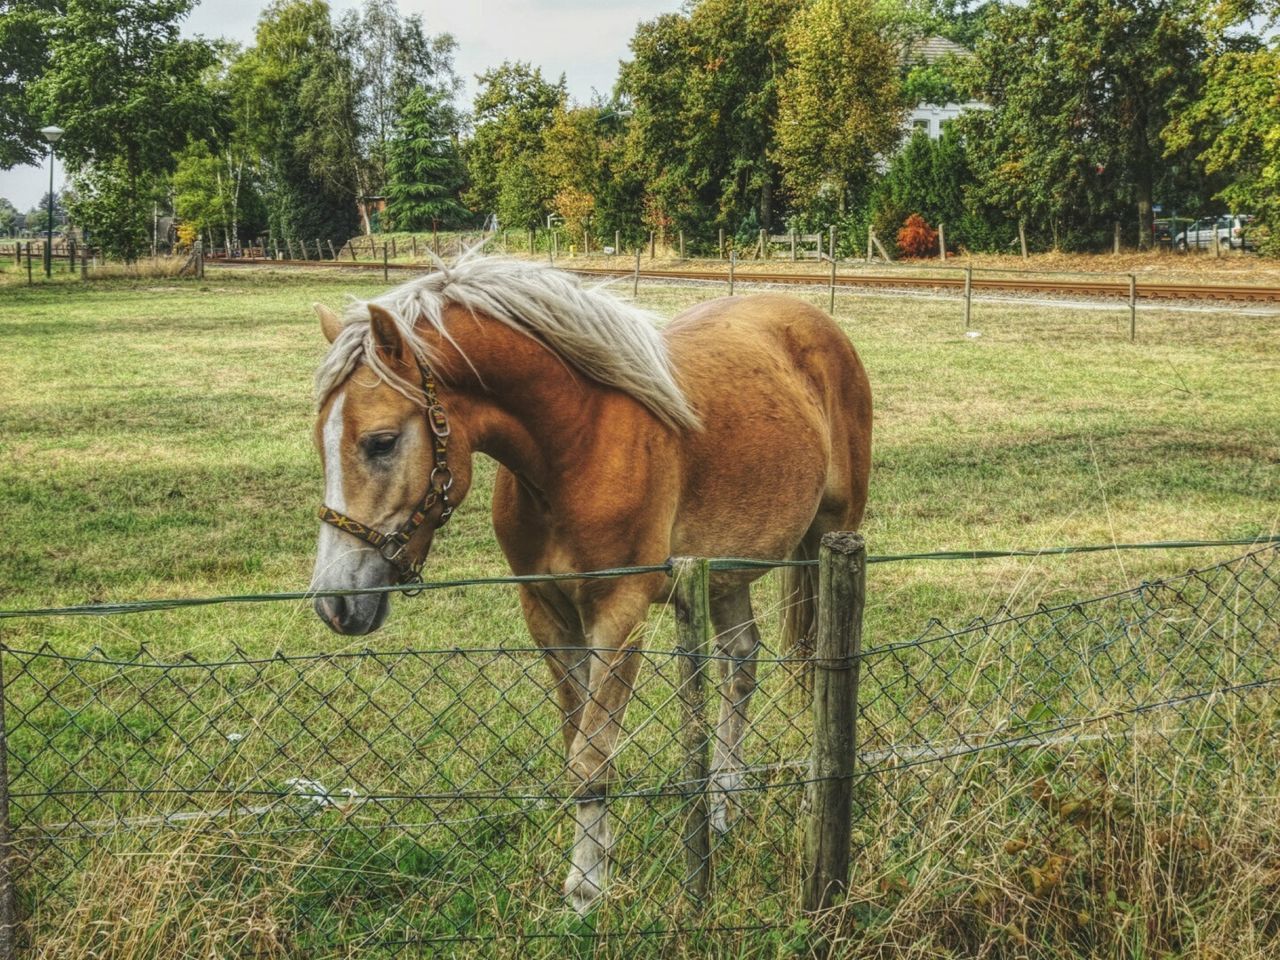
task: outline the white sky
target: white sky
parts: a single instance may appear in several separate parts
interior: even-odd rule
[[[401,12],[421,14],[428,33],[452,33],[458,43],[455,66],[464,81],[463,102],[469,104],[475,91],[474,75],[505,60],[526,60],[541,68],[551,81],[564,72],[571,97],[586,102],[594,89],[607,95],[616,77],[618,62],[629,56],[628,44],[638,22],[681,7],[681,0],[428,0],[397,0]],[[267,0],[202,0],[183,28],[186,35],[224,36],[246,45],[252,42],[256,21]],[[23,212],[36,204],[48,189],[48,169],[47,165],[0,170],[0,197],[6,197]],[[358,5],[357,0],[329,0],[335,14]],[[54,171],[61,186],[61,163]]]

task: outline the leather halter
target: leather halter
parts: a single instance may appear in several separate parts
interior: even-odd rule
[[[409,518],[394,531],[387,533],[361,523],[323,504],[317,513],[320,520],[373,546],[396,570],[399,584],[422,582],[421,570],[425,562],[425,556],[415,561],[408,556],[407,547],[414,534],[427,522],[429,511],[439,503],[443,507],[435,525],[436,531],[447,522],[453,511],[448,495],[454,481],[447,463],[447,443],[451,432],[445,411],[438,398],[434,376],[426,365],[421,363],[422,387],[426,402],[426,418],[433,442],[433,464],[426,493]]]

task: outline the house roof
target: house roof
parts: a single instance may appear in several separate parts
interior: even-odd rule
[[[971,52],[965,47],[941,36],[930,36],[914,42],[910,47],[909,58],[914,61],[922,61],[927,64],[932,64],[945,57],[950,56],[964,57],[971,56]]]

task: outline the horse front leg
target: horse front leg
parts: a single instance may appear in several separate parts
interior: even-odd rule
[[[569,749],[568,768],[575,795],[574,808],[575,833],[569,873],[565,883],[565,895],[579,915],[587,913],[608,887],[610,853],[613,841],[608,808],[608,788],[614,777],[613,759],[640,662],[638,617],[623,630],[587,630],[590,649],[589,690],[575,737]]]
[[[712,600],[711,613],[717,633],[716,646],[726,658],[721,665],[721,706],[716,730],[709,801],[711,827],[720,834],[726,833],[730,825],[730,805],[742,782],[742,747],[748,723],[749,704],[756,687],[756,660],[760,639],[750,600],[749,587],[744,585],[741,589]]]

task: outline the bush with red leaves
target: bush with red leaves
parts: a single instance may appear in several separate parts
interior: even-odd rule
[[[913,213],[905,221],[897,236],[897,244],[899,255],[905,258],[923,258],[936,256],[938,249],[938,234],[919,214]]]

